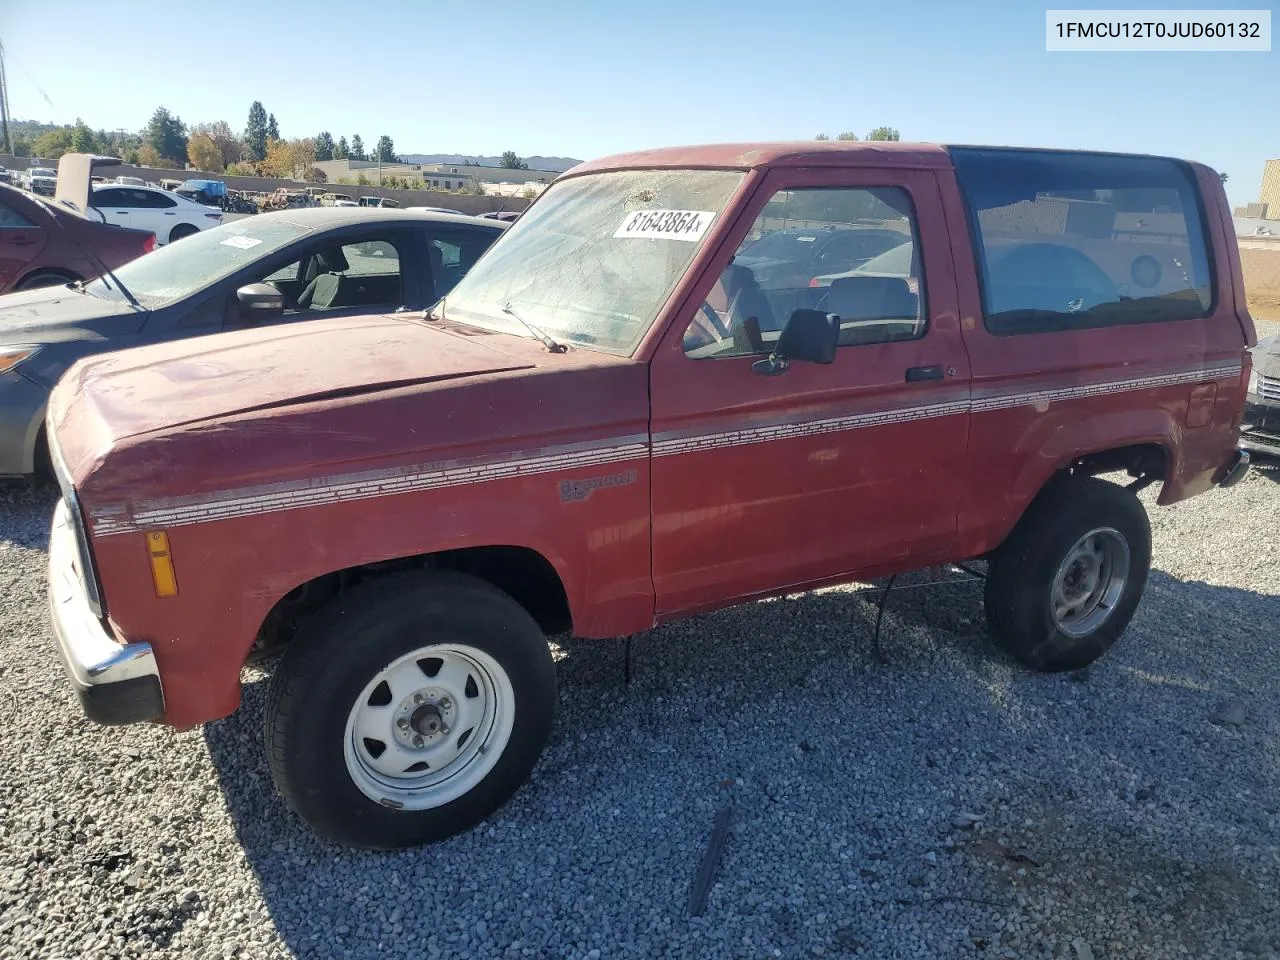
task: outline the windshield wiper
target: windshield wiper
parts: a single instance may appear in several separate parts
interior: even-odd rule
[[[559,343],[547,334],[530,323],[517,313],[509,302],[502,307],[502,312],[513,317],[526,327],[533,336],[541,341],[547,348],[550,353],[562,353],[567,351],[567,346]]]

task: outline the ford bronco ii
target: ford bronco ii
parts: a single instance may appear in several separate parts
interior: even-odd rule
[[[550,733],[558,695],[547,634],[614,637],[743,601],[971,558],[987,561],[985,603],[993,641],[1033,670],[1068,671],[1093,662],[1117,641],[1142,597],[1151,559],[1150,527],[1136,489],[1155,483],[1166,505],[1239,480],[1249,463],[1237,446],[1254,342],[1225,195],[1216,173],[1196,164],[1149,156],[902,144],[809,143],[704,146],[635,153],[583,164],[557,180],[444,298],[428,310],[246,330],[86,358],[65,374],[49,402],[48,435],[61,492],[50,547],[52,617],[66,669],[89,717],[104,723],[158,721],[184,729],[237,709],[242,666],[257,651],[281,650],[266,711],[266,753],[279,791],[312,828],[340,842],[382,849],[426,842],[468,828],[497,810],[527,779]]]

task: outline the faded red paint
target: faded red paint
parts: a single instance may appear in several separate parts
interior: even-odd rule
[[[111,622],[121,639],[150,641],[156,650],[170,723],[181,728],[228,714],[238,706],[240,665],[268,611],[288,591],[325,573],[384,560],[471,546],[515,545],[539,552],[561,575],[578,636],[609,637],[748,599],[979,555],[1001,542],[1048,477],[1081,455],[1138,443],[1160,444],[1170,458],[1161,504],[1198,494],[1217,480],[1235,446],[1254,331],[1245,307],[1224,192],[1213,172],[1197,168],[1207,205],[1220,301],[1213,316],[1200,320],[1022,336],[994,337],[982,324],[974,261],[954,176],[942,149],[912,144],[808,144],[675,148],[595,161],[568,174],[641,166],[749,167],[750,173],[633,357],[621,359],[581,349],[553,355],[532,339],[394,315],[240,332],[93,358],[75,365],[52,395],[50,420],[94,532],[94,551]],[[704,363],[684,357],[681,335],[760,208],[776,186],[853,185],[901,185],[915,201],[928,288],[929,330],[922,339],[842,349],[831,367],[795,364],[785,376],[765,380],[750,372],[750,358]],[[942,415],[744,444],[706,442],[707,435],[913,409],[954,402]],[[143,535],[149,509],[186,520],[166,522],[180,595],[159,601],[152,590]],[[1132,389],[999,407],[1000,396],[1163,377],[1190,364],[1212,371]],[[561,496],[561,482],[612,478],[582,498]],[[944,366],[942,381],[905,382],[906,367]],[[605,460],[631,438],[643,452],[619,462]],[[556,466],[581,448],[599,461],[587,466]],[[219,497],[226,516],[186,515]],[[504,474],[511,463],[553,465],[531,473]],[[403,473],[418,487],[386,493]],[[346,499],[322,500],[339,483],[348,484]]]

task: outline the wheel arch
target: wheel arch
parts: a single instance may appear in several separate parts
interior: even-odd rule
[[[545,634],[553,635],[570,631],[573,625],[573,615],[565,580],[556,564],[539,550],[522,545],[496,544],[465,547],[399,557],[337,569],[313,577],[299,584],[277,599],[261,622],[248,654],[249,661],[268,655],[286,646],[310,618],[343,592],[358,583],[410,570],[446,570],[469,574],[489,583],[509,596],[533,617]]]
[[[41,266],[33,268],[27,272],[14,283],[12,289],[16,291],[26,289],[26,285],[34,278],[42,276],[55,277],[62,279],[67,283],[75,283],[84,279],[77,272],[66,268]]]

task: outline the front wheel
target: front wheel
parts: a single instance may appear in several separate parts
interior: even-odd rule
[[[393,849],[438,840],[474,826],[504,804],[527,779],[549,736],[557,700],[554,664],[540,627],[515,601],[486,582],[459,573],[405,573],[357,586],[335,598],[289,645],[273,677],[266,718],[268,760],[277,787],[295,811],[319,833],[341,844],[377,849]]]
[[[1151,558],[1150,524],[1142,504],[1133,492],[1099,479],[1071,477],[1054,483],[1035,500],[1009,537],[991,558],[986,584],[985,605],[988,623],[995,642],[1014,658],[1035,669],[1049,673],[1079,669],[1098,659],[1114,645],[1136,611],[1147,581]]]
[[[169,237],[169,242],[172,243],[199,232],[197,228],[189,224],[179,224],[172,228]]]

